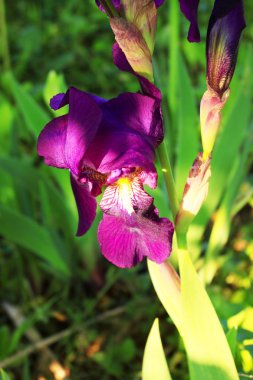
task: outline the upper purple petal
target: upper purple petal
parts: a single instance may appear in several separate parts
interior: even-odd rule
[[[190,22],[190,26],[188,34],[188,40],[191,42],[199,42],[200,40],[200,35],[197,18],[198,14],[197,15],[198,11],[199,0],[179,0],[181,11]]]
[[[214,6],[209,22],[207,36],[207,45],[206,49],[207,61],[207,74],[209,86],[219,94],[224,93],[229,86],[231,80],[233,75],[236,63],[239,43],[241,33],[245,26],[243,4],[242,0],[216,0]]]
[[[172,240],[174,229],[172,224],[168,219],[160,218],[153,212],[147,217],[143,215],[133,214],[131,216],[123,214],[119,216],[104,215],[98,229],[98,238],[102,253],[107,259],[115,265],[122,268],[129,268],[135,265],[145,257],[160,264],[167,259],[171,252],[172,244]]]
[[[96,214],[96,207],[97,205],[95,197],[91,196],[90,190],[88,184],[80,184],[71,174],[71,185],[78,209],[79,219],[78,227],[76,235],[80,236],[86,233],[91,226],[95,218]]]
[[[102,114],[99,107],[94,99],[88,94],[74,88],[69,88],[69,115],[65,150],[66,158],[73,173],[77,174],[79,169],[80,164],[84,154],[90,145],[95,136],[102,117]]]
[[[90,95],[74,88],[70,88],[65,95],[60,94],[53,98],[51,102],[52,107],[57,109],[69,103],[69,113],[50,122],[41,133],[38,140],[38,151],[39,155],[44,156],[47,164],[52,166],[68,168],[76,175],[78,175],[83,156],[91,143],[95,136],[102,117],[102,113],[95,99]]]
[[[163,136],[162,121],[160,110],[160,102],[147,96],[140,94],[125,93],[114,99],[108,101],[100,106],[103,111],[103,118],[95,138],[84,156],[84,160],[92,162],[97,171],[104,173],[125,167],[141,167],[145,169],[149,172],[155,171],[153,163],[154,161],[154,151],[155,147],[161,140]]]
[[[160,101],[138,93],[123,93],[116,98],[109,101],[103,105],[104,116],[109,119],[112,124],[120,125],[138,132],[142,135],[145,135],[154,139],[156,144],[163,139],[163,130],[162,117],[160,111]]]

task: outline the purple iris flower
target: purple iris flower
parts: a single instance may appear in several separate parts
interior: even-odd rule
[[[152,189],[156,187],[157,175],[154,165],[154,149],[162,141],[163,131],[160,109],[160,102],[156,99],[141,94],[124,93],[111,100],[105,100],[71,87],[66,94],[58,94],[51,101],[51,108],[56,109],[68,104],[69,110],[68,114],[58,117],[47,124],[41,133],[38,140],[38,155],[43,156],[46,164],[55,167],[69,169],[73,191],[77,205],[79,215],[78,236],[84,234],[90,227],[96,215],[96,197],[105,189],[100,205],[104,215],[98,229],[98,239],[102,253],[109,261],[119,267],[130,267],[141,261],[145,256],[158,263],[163,262],[170,254],[174,228],[170,220],[158,217],[158,212],[153,203],[153,198],[145,192],[143,185],[149,185]]]

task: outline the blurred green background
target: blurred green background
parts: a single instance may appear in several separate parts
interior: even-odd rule
[[[50,1],[6,1],[4,21],[4,1],[0,0],[0,43],[1,49],[0,112],[0,364],[11,379],[34,380],[70,378],[74,380],[140,379],[142,357],[146,339],[154,318],[161,317],[161,334],[173,380],[188,379],[187,363],[182,343],[174,326],[158,302],[150,281],[145,262],[130,270],[122,270],[114,267],[101,257],[96,238],[97,226],[101,217],[100,211],[92,229],[83,238],[76,238],[77,214],[67,172],[47,167],[36,154],[36,140],[45,123],[58,114],[48,109],[49,98],[71,85],[104,97],[112,97],[124,91],[138,91],[138,84],[130,74],[120,72],[112,63],[111,48],[114,39],[105,15],[100,13],[92,0]],[[231,95],[224,109],[222,129],[214,152],[210,193],[200,214],[195,220],[188,237],[193,258],[227,334],[240,374],[251,375],[253,368],[253,302],[252,284],[253,272],[252,209],[253,205],[252,148],[252,120],[253,1],[247,0],[245,5],[248,28],[243,33],[236,72],[231,85]],[[189,168],[200,148],[198,109],[200,100],[205,88],[205,33],[212,5],[212,1],[200,1],[199,16],[202,40],[198,45],[188,43],[186,39],[188,24],[179,12],[176,0],[167,1],[160,9],[154,63],[156,80],[164,95],[164,119],[166,127],[166,143],[169,149],[180,199]],[[159,187],[153,194],[162,216],[170,216],[166,194],[160,172]],[[172,253],[171,262],[176,266],[176,260]]]

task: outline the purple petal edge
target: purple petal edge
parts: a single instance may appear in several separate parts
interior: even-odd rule
[[[78,227],[76,235],[81,236],[87,232],[91,226],[95,218],[96,214],[96,207],[97,205],[96,200],[90,193],[88,186],[79,184],[72,175],[70,176],[71,184],[76,203],[78,211],[79,218]]]
[[[188,41],[191,42],[199,42],[200,40],[200,35],[197,18],[197,14],[198,10],[199,0],[179,0],[180,6],[182,12],[186,18],[186,19],[190,21],[190,25],[188,35]]]

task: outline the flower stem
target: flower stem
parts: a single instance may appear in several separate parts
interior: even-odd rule
[[[174,221],[175,221],[179,206],[176,192],[174,179],[170,162],[167,150],[164,141],[158,148],[158,154],[161,165],[165,183],[168,194],[169,201]]]
[[[4,0],[0,0],[0,50],[3,60],[3,70],[6,71],[10,70],[10,58],[8,42],[7,33],[7,29],[5,13],[5,5]]]

